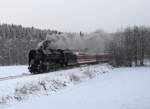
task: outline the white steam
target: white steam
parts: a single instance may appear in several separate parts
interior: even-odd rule
[[[89,34],[82,35],[75,33],[67,33],[57,34],[49,35],[49,33],[46,37],[46,40],[40,43],[39,42],[39,47],[42,46],[43,42],[47,41],[51,42],[48,44],[48,48],[63,49],[68,49],[76,51],[80,51],[94,53],[99,53],[104,52],[106,42],[109,41],[110,37],[110,35],[100,30],[97,31]]]

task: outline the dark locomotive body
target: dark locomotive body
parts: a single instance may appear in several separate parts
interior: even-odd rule
[[[57,70],[61,68],[65,68],[70,66],[74,66],[82,64],[87,64],[103,62],[110,62],[111,59],[111,55],[109,54],[91,54],[79,53],[75,53],[69,50],[53,49],[44,49],[46,50],[40,49],[34,49],[36,50],[31,50],[29,53],[29,67],[28,67],[30,72],[34,74],[43,73],[51,71],[53,71]]]
[[[75,54],[74,54],[69,50],[64,50],[56,49],[58,50],[53,49],[41,50],[43,49],[38,49],[36,50],[31,50],[29,53],[29,67],[28,67],[30,72],[34,74],[38,73],[42,73],[56,70],[60,68],[65,67],[71,65],[75,65],[77,63],[77,59]]]

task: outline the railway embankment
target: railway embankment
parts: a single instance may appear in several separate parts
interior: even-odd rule
[[[25,100],[26,100],[33,97],[39,97],[45,95],[50,95],[55,93],[58,91],[63,89],[63,88],[75,85],[93,78],[101,74],[109,73],[111,69],[111,66],[104,64],[102,65],[96,65],[84,66],[77,68],[59,71],[49,73],[34,75],[27,75],[17,76],[13,78],[7,78],[1,81],[0,82],[0,106],[5,106],[6,104],[10,104]],[[21,68],[20,71],[21,72],[22,72]],[[13,67],[15,67],[14,65]],[[8,70],[7,72],[9,72]],[[10,71],[11,73],[11,70]]]

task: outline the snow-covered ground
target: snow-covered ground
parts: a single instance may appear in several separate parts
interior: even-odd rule
[[[69,86],[73,86],[82,82],[83,81],[85,81],[95,77],[100,74],[108,73],[110,71],[111,67],[105,64],[104,65],[100,65],[84,66],[77,68],[59,71],[48,73],[35,75],[31,75],[15,76],[15,78],[8,78],[0,79],[0,108],[1,108],[7,105],[12,105],[15,103],[17,103],[25,100],[29,98],[38,97],[36,96],[50,95],[57,92],[58,91],[63,88]],[[26,66],[20,66],[20,72],[26,72],[26,69],[23,68]],[[8,68],[6,74],[5,76],[9,74]],[[16,74],[17,75],[19,74],[17,70]],[[18,69],[19,66],[17,66],[16,69]],[[15,67],[16,66],[11,66],[14,67],[15,70]],[[23,67],[22,69],[21,71],[21,67]],[[12,69],[14,68],[9,67]],[[11,73],[12,70],[10,70]]]
[[[10,76],[14,76],[18,75],[29,74],[29,72],[27,68],[27,66],[0,66],[0,78],[2,78]]]
[[[76,77],[80,77],[81,79],[80,73],[82,73],[82,71],[87,73],[88,70],[88,75],[91,74],[90,72],[94,73],[95,76],[96,77],[85,82],[83,82],[77,85],[72,84],[71,87],[68,87],[62,90],[60,90],[56,93],[45,96],[35,97],[33,97],[27,101],[24,101],[8,107],[8,106],[5,108],[10,109],[51,109],[49,108],[56,109],[150,109],[150,67],[145,67],[123,68],[116,68],[112,70],[109,70],[105,67],[99,66],[95,66],[90,68],[88,68],[69,70],[67,71],[66,75],[70,74],[72,71],[76,72],[77,76],[72,78],[79,80]],[[110,73],[103,73],[101,72],[106,72],[108,71]],[[63,75],[65,74],[61,72],[62,76]],[[100,72],[98,74],[98,69]],[[79,73],[77,73],[77,71],[81,72]],[[60,71],[58,74],[60,75]]]

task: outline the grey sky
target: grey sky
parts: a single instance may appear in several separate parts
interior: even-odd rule
[[[38,28],[45,29],[54,29],[62,31],[73,32],[77,32],[81,31],[86,32],[91,32],[97,29],[102,29],[105,31],[109,32],[113,32],[122,27],[125,27],[131,25],[143,25],[150,26],[150,0],[0,0],[0,22],[2,23],[17,24],[21,24],[24,26],[34,26]]]

